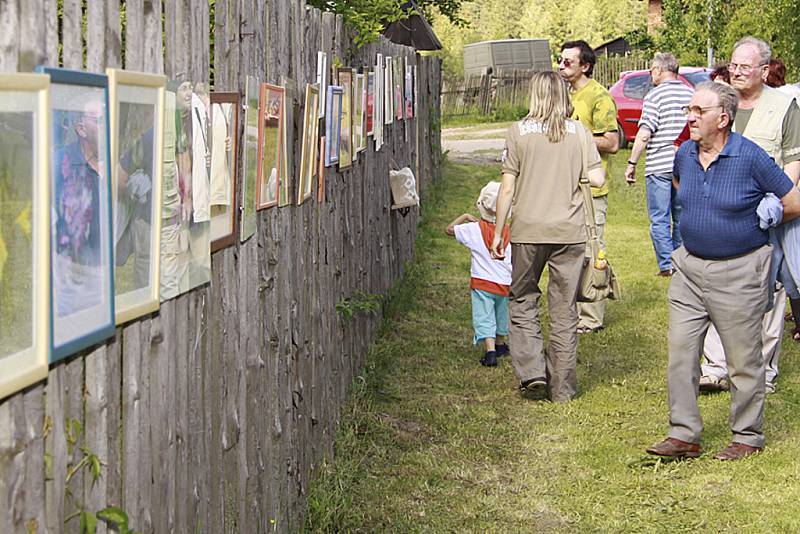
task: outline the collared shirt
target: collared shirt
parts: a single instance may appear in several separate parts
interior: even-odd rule
[[[762,198],[770,192],[781,198],[793,188],[792,182],[765,152],[751,141],[736,133],[731,134],[726,144],[716,159],[704,171],[699,159],[699,150],[696,141],[684,142],[676,155],[673,174],[679,180],[678,199],[682,207],[681,232],[686,249],[693,255],[707,259],[722,259],[748,253],[768,243],[768,233],[760,228],[756,210]]]
[[[692,88],[687,86],[678,80],[667,80],[650,90],[645,97],[639,127],[645,127],[652,133],[646,148],[646,175],[671,175],[675,153],[674,144],[687,123],[687,119],[682,108],[688,105],[694,92]]]

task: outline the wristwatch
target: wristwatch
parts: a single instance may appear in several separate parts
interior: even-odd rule
[[[636,166],[637,164],[637,163],[630,160],[629,160],[626,162],[630,165]]]

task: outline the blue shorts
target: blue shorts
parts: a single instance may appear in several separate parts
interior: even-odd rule
[[[471,289],[473,325],[475,333],[473,340],[474,344],[487,338],[495,338],[499,335],[507,337],[509,330],[509,298],[477,289]]]

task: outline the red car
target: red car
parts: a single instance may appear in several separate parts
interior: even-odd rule
[[[628,141],[633,141],[638,130],[638,122],[641,115],[644,96],[653,87],[649,71],[644,69],[635,71],[625,71],[620,74],[620,79],[608,90],[616,102],[619,127],[623,134],[620,138],[621,147],[626,147]],[[685,84],[693,87],[699,83],[708,80],[711,69],[699,67],[680,67],[679,72],[679,79]]]

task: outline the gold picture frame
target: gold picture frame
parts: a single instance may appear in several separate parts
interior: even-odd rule
[[[300,173],[298,183],[298,194],[297,201],[299,205],[312,196],[312,188],[316,165],[319,121],[318,112],[320,97],[320,91],[318,86],[314,84],[306,84],[305,97],[305,103]]]
[[[0,121],[5,122],[4,115],[15,122],[27,123],[21,141],[28,135],[31,152],[29,194],[16,202],[19,213],[8,213],[9,196],[5,194],[0,202],[0,211],[6,216],[11,216],[12,223],[0,229],[0,240],[3,244],[0,265],[0,277],[6,289],[24,287],[5,279],[4,273],[13,269],[17,276],[28,277],[31,289],[27,302],[20,306],[14,296],[7,303],[5,291],[0,291],[0,319],[4,327],[0,330],[0,400],[48,376],[51,319],[50,308],[50,182],[48,141],[50,133],[49,94],[50,78],[48,74],[0,74]],[[2,236],[10,231],[18,233],[22,245],[30,255],[31,268],[27,273],[14,268],[13,261],[14,245]],[[12,316],[20,319],[19,326],[24,326],[26,316],[30,318],[29,340],[20,339],[19,330],[8,321]],[[0,189],[5,187],[6,168],[14,163],[0,154]],[[10,131],[4,128],[0,138],[8,148],[3,137]],[[14,159],[22,159],[18,150],[12,152]],[[21,306],[30,310],[28,314],[22,314]],[[20,115],[31,114],[30,121]]]
[[[115,261],[115,321],[119,325],[158,310],[160,306],[160,274],[162,179],[163,175],[164,111],[166,76],[108,68],[109,85],[112,194],[112,214],[114,225]],[[149,232],[149,241],[143,244],[143,236]],[[120,185],[124,183],[126,191],[121,194]],[[139,181],[127,187],[134,178]]]

